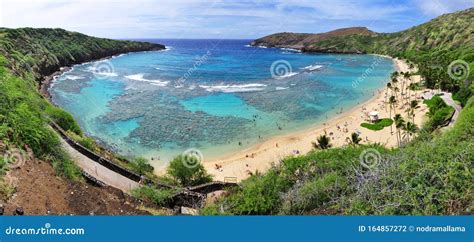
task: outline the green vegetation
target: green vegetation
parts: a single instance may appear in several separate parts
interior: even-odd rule
[[[453,115],[455,111],[453,107],[449,106],[447,106],[443,99],[438,96],[434,95],[431,99],[423,101],[428,106],[429,110],[428,114],[429,118],[428,122],[426,123],[424,128],[428,130],[428,131],[432,131],[439,127],[444,125],[447,124]]]
[[[60,142],[58,137],[48,125],[48,119],[45,111],[52,106],[49,103],[38,95],[34,81],[31,77],[27,78],[22,78],[12,75],[6,67],[8,64],[3,57],[3,64],[0,68],[0,74],[1,78],[0,85],[0,116],[0,140],[12,147],[30,147],[38,158],[51,161],[58,173],[74,180],[79,179],[80,175],[80,171],[64,151],[60,147]]]
[[[82,131],[80,127],[74,119],[72,115],[65,111],[59,108],[52,106],[48,105],[45,110],[46,114],[50,117],[52,121],[59,125],[62,129],[66,131],[70,131],[80,136],[84,135],[83,134]]]
[[[49,126],[51,120],[55,122],[72,136],[75,140],[91,150],[98,149],[94,141],[84,136],[78,125],[70,114],[59,108],[53,106],[38,93],[39,82],[45,75],[49,75],[59,70],[60,67],[130,51],[138,51],[156,49],[162,49],[163,46],[154,44],[128,41],[121,41],[90,37],[79,33],[71,32],[60,29],[34,29],[30,28],[12,29],[0,28],[0,141],[10,147],[29,147],[37,158],[51,162],[58,174],[73,180],[81,179],[81,172],[68,155],[61,147],[59,138]],[[6,168],[6,164],[2,163],[2,174]],[[4,191],[10,191],[11,189],[3,189]]]
[[[142,42],[126,41],[122,41],[100,38],[91,37],[77,32],[71,32],[61,29],[22,28],[16,29],[12,29],[0,28],[0,53],[10,61],[9,68],[18,74],[23,76],[33,74],[34,78],[38,80],[59,70],[60,67],[84,62],[123,53],[137,51],[160,49],[165,47],[161,45]]]
[[[374,123],[362,123],[361,126],[362,127],[375,131],[378,131],[390,126],[393,124],[393,120],[389,118],[382,118],[384,119],[380,119]]]
[[[153,173],[154,169],[154,167],[150,165],[147,159],[143,158],[137,158],[131,162],[130,161],[130,165],[133,171],[137,172],[138,174],[143,175],[149,173]]]
[[[330,138],[325,134],[323,135],[322,135],[317,138],[317,142],[315,142],[313,143],[313,147],[316,149],[327,149],[331,147],[332,146],[330,142]]]
[[[465,85],[461,86],[460,90],[453,95],[453,99],[459,101],[460,105],[464,107],[466,104],[470,96],[472,96],[474,93],[474,84],[469,85],[471,86],[467,86]]]
[[[166,206],[171,200],[174,194],[175,196],[176,192],[178,192],[172,189],[159,189],[147,186],[140,186],[142,187],[132,190],[131,195],[139,199],[146,200],[148,200],[159,206]]]
[[[183,186],[191,186],[201,184],[212,181],[212,176],[208,175],[203,165],[199,161],[197,157],[193,156],[188,156],[180,155],[170,162],[167,170],[167,174],[178,182]]]
[[[240,186],[230,190],[229,195],[210,205],[201,211],[202,214],[346,214],[364,215],[371,214],[423,215],[446,214],[468,214],[473,212],[473,186],[474,172],[472,164],[474,157],[474,97],[471,97],[454,127],[442,134],[424,133],[401,148],[392,150],[379,146],[369,146],[363,145],[314,151],[306,155],[286,158],[279,164],[264,174],[256,174],[243,181]],[[374,166],[363,165],[371,156],[377,159]],[[365,155],[370,152],[370,156]]]
[[[359,144],[362,140],[362,139],[358,133],[354,132],[350,134],[352,135],[351,136],[346,138],[346,142],[347,140],[348,144],[350,144],[354,146]]]

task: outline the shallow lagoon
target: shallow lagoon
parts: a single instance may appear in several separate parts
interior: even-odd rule
[[[153,157],[155,167],[163,167],[173,157],[190,148],[200,149],[207,160],[244,148],[273,136],[293,132],[323,122],[342,110],[346,110],[372,97],[375,92],[384,86],[394,68],[392,59],[371,55],[304,54],[289,50],[259,48],[246,46],[248,40],[155,40],[171,48],[165,51],[131,53],[107,60],[79,65],[57,78],[50,90],[54,102],[72,113],[86,133],[123,155]]]

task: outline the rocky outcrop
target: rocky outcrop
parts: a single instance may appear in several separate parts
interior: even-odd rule
[[[325,48],[318,47],[318,43],[330,39],[351,36],[377,36],[378,34],[364,27],[354,27],[350,28],[343,28],[324,33],[313,34],[303,33],[289,33],[287,32],[274,34],[255,40],[250,44],[253,46],[275,47],[280,48],[291,48],[301,50],[307,52],[317,52],[340,53],[363,53],[363,51],[355,49],[351,50],[343,50],[323,47]]]

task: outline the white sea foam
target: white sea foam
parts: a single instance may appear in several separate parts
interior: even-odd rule
[[[314,71],[323,67],[322,65],[310,65],[303,68],[304,69],[310,71]]]
[[[66,75],[63,77],[64,79],[75,80],[83,79],[85,78],[81,76],[71,75]]]
[[[109,69],[111,68],[107,68],[103,70],[102,72],[100,68],[97,69],[93,66],[89,66],[91,67],[87,67],[86,70],[93,73],[94,75],[98,75],[112,77],[117,77],[118,75],[117,73],[113,72],[108,72],[113,70]]]
[[[110,57],[110,59],[113,59],[127,55],[129,53],[124,53]]]
[[[160,86],[165,86],[169,83],[168,81],[154,80],[144,78],[144,74],[135,74],[126,76],[125,77],[131,80],[138,81],[147,82],[151,84],[151,85]]]
[[[301,50],[290,48],[282,48],[280,49],[286,51],[291,52],[295,52],[300,53],[301,51]]]
[[[112,72],[108,73],[110,72],[92,72],[95,74],[105,76],[112,77],[116,77],[119,75],[116,73]]]
[[[290,88],[288,87],[277,87],[274,89],[278,91],[281,90],[285,90]]]
[[[283,75],[279,76],[276,76],[277,79],[282,79],[291,77],[300,74],[295,72],[294,72],[290,72]]]
[[[199,85],[199,87],[203,88],[207,91],[212,92],[236,93],[239,92],[252,92],[265,90],[266,85],[264,84],[252,83],[252,84],[232,85]]]

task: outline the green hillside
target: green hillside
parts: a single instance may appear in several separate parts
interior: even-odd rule
[[[201,214],[238,214],[242,215],[255,214],[348,214],[352,215],[383,214],[405,215],[472,214],[474,207],[473,185],[474,177],[474,125],[474,97],[471,97],[455,126],[445,133],[424,133],[405,147],[392,150],[376,145],[371,146],[361,145],[354,147],[350,146],[325,150],[316,150],[306,155],[285,158],[281,163],[264,174],[257,173],[242,182],[238,188],[229,191],[229,195],[204,209]],[[361,154],[367,151],[378,155],[378,161],[373,168],[368,168],[361,163]]]
[[[474,7],[461,11],[443,15],[423,24],[395,33],[369,33],[361,31],[354,34],[334,35],[327,38],[317,38],[320,34],[313,34],[314,38],[307,34],[283,33],[268,36],[254,41],[254,45],[275,46],[289,46],[298,47],[304,51],[309,52],[359,53],[370,53],[383,54],[407,59],[416,64],[425,78],[426,83],[428,87],[456,91],[463,86],[461,81],[474,79],[474,71],[471,71],[468,78],[453,79],[448,73],[448,67],[453,61],[462,60],[468,63],[470,70],[474,70],[474,20]],[[464,73],[467,73],[468,66],[464,66]],[[456,75],[464,75],[459,73]]]
[[[18,74],[34,73],[36,79],[53,73],[63,66],[70,66],[74,64],[85,62],[128,52],[155,50],[165,49],[163,45],[142,42],[126,41],[122,41],[92,37],[80,33],[67,31],[62,29],[40,29],[28,28],[12,29],[0,28],[0,53],[8,59],[9,63],[9,68]]]
[[[84,137],[79,127],[70,114],[52,105],[38,93],[42,78],[59,70],[63,66],[69,66],[73,64],[97,59],[126,52],[164,49],[163,45],[140,42],[122,41],[90,37],[83,34],[57,29],[41,29],[23,28],[21,29],[0,29],[0,144],[0,148],[7,150],[18,149],[24,151],[31,149],[37,158],[52,162],[58,173],[73,179],[78,179],[80,174],[79,170],[68,156],[60,147],[59,139],[49,126],[49,120],[54,120],[66,130],[78,136],[78,141],[88,142],[90,138]],[[4,174],[8,162],[3,155],[0,159],[0,177]],[[0,181],[0,200],[7,190]]]

